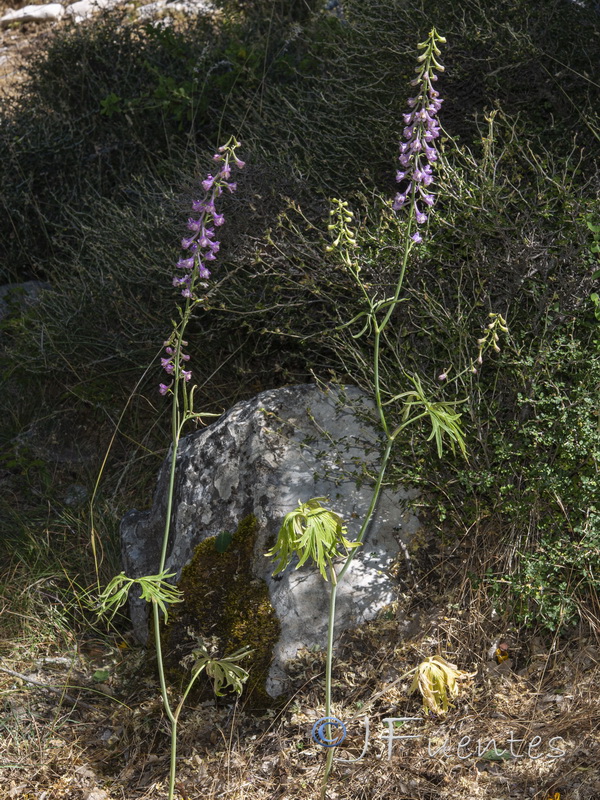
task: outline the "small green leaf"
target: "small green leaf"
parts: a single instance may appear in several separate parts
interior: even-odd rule
[[[481,757],[481,759],[491,761],[503,761],[512,759],[513,757],[511,753],[507,751],[498,751],[494,749],[485,752]]]
[[[109,679],[110,675],[108,670],[104,669],[96,670],[92,676],[92,680],[97,683],[103,683]]]
[[[215,541],[215,550],[219,553],[224,553],[229,547],[232,541],[233,537],[232,533],[228,531],[223,531],[216,536]]]

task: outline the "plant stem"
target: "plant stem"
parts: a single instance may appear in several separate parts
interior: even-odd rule
[[[171,421],[172,435],[172,453],[167,494],[167,502],[166,515],[159,568],[159,573],[164,572],[170,533],[178,448],[181,432],[185,419],[180,419],[179,392],[181,382],[180,373],[180,357],[183,337],[190,314],[190,303],[187,301],[177,333],[177,340],[175,350],[174,384]],[[170,735],[171,740],[168,800],[173,800],[174,796],[176,771],[177,737],[177,723],[182,704],[181,702],[174,713],[169,702],[163,663],[160,622],[160,616],[158,604],[153,602],[153,623],[157,661],[162,699],[166,714],[171,726]],[[184,407],[187,412],[187,404],[185,394],[186,390],[184,385]]]
[[[325,706],[325,716],[330,717],[331,713],[333,644],[334,638],[336,601],[338,581],[333,564],[330,564],[330,570],[332,582],[330,594],[328,625],[328,633],[326,663],[326,672],[325,687],[326,691]],[[321,799],[325,800],[325,791],[333,761],[335,747],[331,747],[328,752],[322,786]],[[331,728],[329,725],[327,729],[327,737],[331,738]]]
[[[372,320],[375,333],[373,357],[373,380],[374,396],[381,427],[385,436],[386,442],[370,503],[356,540],[362,543],[377,506],[395,438],[405,425],[401,424],[390,434],[381,395],[380,374],[381,337],[396,307],[400,301],[400,295],[412,244],[411,237],[414,215],[414,203],[413,203],[407,224],[401,268],[393,298],[381,323],[377,322],[376,311],[371,300],[369,315]],[[325,686],[325,717],[331,717],[331,696],[333,649],[337,592],[337,586],[349,568],[358,548],[353,548],[348,555],[340,571],[336,575],[333,565],[331,566],[332,582],[329,607]],[[328,751],[321,791],[321,800],[325,800],[326,789],[334,757],[336,747],[331,747]],[[329,727],[327,737],[331,736]],[[359,284],[362,284],[356,273]]]

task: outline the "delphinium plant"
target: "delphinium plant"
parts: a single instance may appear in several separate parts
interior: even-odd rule
[[[216,166],[202,183],[203,198],[192,203],[193,216],[188,219],[188,233],[180,242],[185,253],[177,263],[177,271],[172,282],[185,301],[177,307],[178,319],[173,320],[171,334],[164,343],[164,355],[160,361],[167,377],[159,386],[159,392],[171,400],[171,434],[172,440],[165,526],[157,575],[129,578],[123,573],[113,578],[99,598],[99,614],[111,617],[127,600],[130,589],[137,586],[143,599],[152,604],[152,621],[161,693],[165,712],[170,728],[171,749],[168,797],[172,800],[175,788],[177,741],[177,724],[186,699],[197,679],[204,670],[213,680],[213,688],[217,695],[223,694],[222,689],[231,689],[240,694],[249,675],[238,663],[250,652],[244,648],[220,660],[202,641],[192,653],[192,667],[190,679],[177,704],[171,700],[166,683],[161,644],[161,620],[168,621],[168,605],[182,601],[181,592],[170,582],[174,575],[165,570],[171,522],[178,445],[186,422],[220,415],[194,411],[194,390],[185,337],[186,328],[196,309],[205,303],[202,291],[208,288],[212,262],[216,260],[220,247],[216,230],[226,222],[224,216],[218,209],[219,198],[225,191],[234,192],[237,187],[230,179],[233,167],[242,168],[244,164],[235,153],[240,144],[233,137],[212,156]]]
[[[286,568],[297,555],[301,567],[310,555],[325,579],[331,578],[328,638],[326,652],[325,695],[325,719],[332,722],[321,726],[328,749],[322,791],[324,795],[334,756],[338,723],[331,715],[331,698],[333,647],[337,588],[361,545],[375,512],[394,444],[400,433],[409,426],[428,419],[431,427],[429,440],[435,440],[438,456],[443,456],[443,438],[447,440],[452,448],[466,455],[465,440],[456,403],[431,400],[427,395],[419,376],[409,374],[400,366],[407,383],[406,391],[392,396],[381,387],[380,372],[384,335],[402,299],[403,284],[411,252],[423,242],[423,232],[435,201],[433,191],[435,166],[438,159],[436,143],[441,131],[437,116],[443,102],[434,86],[444,68],[438,60],[441,54],[438,45],[446,41],[433,29],[425,41],[418,45],[422,53],[418,56],[417,76],[410,84],[415,87],[414,96],[409,99],[399,157],[399,168],[396,174],[399,189],[391,207],[402,216],[398,219],[402,255],[394,292],[391,297],[377,298],[361,276],[360,256],[353,224],[353,214],[345,200],[333,200],[328,227],[333,239],[327,250],[338,252],[344,266],[358,285],[364,309],[341,327],[361,327],[352,336],[356,339],[366,334],[372,338],[372,388],[383,444],[382,453],[370,503],[355,541],[348,541],[342,519],[338,514],[321,506],[319,497],[304,503],[286,517],[275,545],[268,555],[279,558],[276,572]],[[495,314],[486,336],[479,341],[479,354],[470,368],[474,373],[485,349],[497,347],[497,328],[505,329],[504,320]],[[438,375],[441,382],[447,379],[447,371]]]

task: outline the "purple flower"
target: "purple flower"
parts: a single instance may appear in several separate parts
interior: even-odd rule
[[[173,286],[181,290],[181,294],[189,304],[201,302],[196,293],[197,286],[207,286],[201,282],[210,278],[211,273],[203,262],[214,261],[220,248],[220,242],[215,240],[215,228],[225,224],[225,216],[215,209],[215,200],[221,196],[225,188],[231,193],[236,190],[238,184],[229,181],[234,163],[237,168],[242,168],[245,164],[237,157],[235,150],[240,144],[232,137],[227,144],[218,148],[218,152],[213,156],[213,160],[223,164],[216,175],[209,174],[201,183],[205,196],[201,199],[192,200],[192,210],[199,218],[188,218],[187,227],[192,234],[181,239],[181,247],[189,252],[178,260],[176,267],[186,271],[183,276],[174,276],[172,280]],[[192,371],[183,369],[181,365],[191,358],[180,349],[188,344],[176,336],[179,329],[177,326],[170,339],[164,343],[166,356],[161,358],[161,365],[167,374],[183,380],[188,383],[192,376]],[[174,385],[173,381],[169,385],[162,383],[158,386],[162,395],[169,393]],[[176,372],[176,364],[180,365]]]
[[[438,160],[438,153],[433,143],[439,136],[441,130],[436,116],[443,102],[431,84],[437,80],[436,70],[443,71],[443,67],[435,58],[440,55],[438,44],[446,41],[433,29],[425,42],[419,44],[419,49],[425,50],[419,58],[418,76],[410,82],[412,86],[419,87],[416,95],[408,99],[408,105],[411,111],[402,115],[405,125],[400,150],[399,161],[402,169],[396,172],[396,180],[401,183],[409,178],[408,184],[395,196],[392,206],[396,212],[409,205],[411,218],[420,226],[427,221],[427,214],[416,204],[418,198],[429,207],[433,206],[435,197],[425,189],[433,183],[432,165]],[[411,234],[412,241],[418,244],[423,240],[419,232]]]
[[[396,194],[395,198],[393,202],[393,210],[400,210],[405,204],[407,199],[406,195],[400,194]]]

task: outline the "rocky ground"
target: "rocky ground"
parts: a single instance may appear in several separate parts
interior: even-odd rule
[[[54,22],[36,23],[15,23],[5,26],[0,26],[0,96],[14,91],[20,80],[21,76],[19,67],[36,48],[40,43],[58,23]],[[25,6],[25,2],[13,2],[9,4],[0,1],[0,18],[8,11]]]
[[[214,8],[208,0],[175,0],[171,2],[160,0],[148,3],[141,1],[130,2],[118,0],[84,0],[71,4],[69,0],[65,0],[61,3],[52,2],[47,3],[24,0],[13,0],[8,3],[0,0],[0,98],[15,91],[22,77],[21,67],[26,63],[28,58],[45,39],[61,26],[77,24],[91,18],[102,8],[119,4],[131,12],[132,20],[164,19],[176,15],[182,16],[214,12]],[[52,13],[48,18],[37,21],[10,17],[20,10],[34,6]],[[59,19],[55,18],[56,8],[61,4],[64,11],[59,13]],[[27,17],[35,16],[36,12],[30,12]]]

